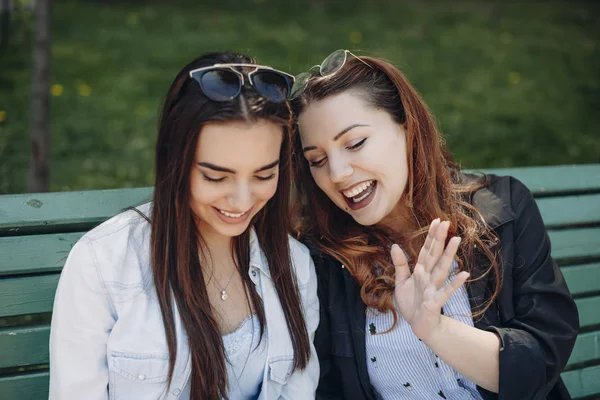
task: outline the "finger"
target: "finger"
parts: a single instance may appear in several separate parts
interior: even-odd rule
[[[461,241],[461,237],[453,237],[448,243],[437,265],[432,272],[432,281],[438,289],[442,287],[448,277],[449,271],[454,261],[455,256],[457,252]]]
[[[445,246],[445,241],[450,224],[449,220],[441,222],[436,231],[436,233],[425,262],[425,270],[430,273],[435,267],[437,265],[442,254]]]
[[[467,271],[462,271],[449,283],[441,289],[436,293],[436,302],[440,305],[446,303],[453,293],[463,285],[470,275]]]
[[[417,263],[424,265],[426,261],[427,254],[428,254],[432,243],[435,237],[435,234],[440,223],[440,219],[438,218],[432,221],[430,225],[428,233],[423,246],[420,251]]]
[[[395,267],[396,277],[396,283],[402,282],[409,278],[411,274],[410,270],[406,256],[400,247],[396,244],[394,244],[391,249],[391,253],[392,261]]]

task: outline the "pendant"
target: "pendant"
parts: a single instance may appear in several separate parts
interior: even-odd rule
[[[221,298],[224,302],[228,297],[226,290],[222,290],[221,293]]]

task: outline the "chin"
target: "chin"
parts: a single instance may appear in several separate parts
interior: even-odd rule
[[[382,219],[380,218],[376,218],[378,217],[372,214],[371,214],[369,215],[363,215],[359,216],[353,215],[354,220],[359,224],[365,226],[371,226],[376,224]]]
[[[231,238],[239,236],[245,232],[248,228],[249,224],[245,224],[238,226],[223,226],[223,224],[221,224],[215,230],[220,234],[225,237],[229,237]]]

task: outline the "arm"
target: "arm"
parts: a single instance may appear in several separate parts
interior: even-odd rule
[[[428,337],[422,339],[427,346],[445,362],[474,383],[494,393],[498,393],[499,371],[499,359],[500,341],[498,336],[491,332],[485,331],[472,327],[461,322],[445,316],[441,316],[440,324]]]
[[[395,298],[399,311],[409,324],[417,337],[445,362],[477,385],[494,392],[498,392],[498,354],[500,346],[498,338],[494,333],[483,331],[442,315],[441,308],[454,292],[465,282],[469,275],[466,271],[460,272],[449,284],[445,284],[452,263],[460,242],[460,238],[452,237],[445,248],[445,241],[450,223],[437,219],[432,222],[429,232],[412,274],[405,255],[397,245],[392,246],[391,256],[396,267],[396,281]]]
[[[502,290],[511,292],[511,304],[504,307],[514,309],[514,315],[500,327],[491,327],[489,332],[465,325],[448,317],[438,315],[439,308],[462,283],[459,274],[451,284],[437,290],[439,298],[431,297],[434,301],[427,306],[430,315],[414,319],[411,326],[417,335],[448,364],[483,388],[499,394],[499,399],[532,399],[545,398],[556,382],[569,357],[575,341],[579,324],[576,306],[569,293],[559,269],[550,256],[550,243],[535,201],[527,189],[515,180],[513,195],[516,218],[512,227],[513,241],[503,245],[514,246],[514,258],[518,263],[504,281]],[[437,270],[438,281],[447,276],[447,265],[455,252],[452,238],[436,266],[426,266],[430,263],[426,256],[421,262],[432,277],[428,283],[433,286]],[[439,234],[429,246],[436,262],[445,234]],[[402,254],[397,254],[400,268],[396,272],[408,276],[403,270]],[[514,260],[503,260],[508,264]]]
[[[50,344],[50,399],[84,398],[94,400],[108,400],[108,369],[106,351],[107,340],[115,320],[108,297],[104,290],[94,258],[91,246],[83,239],[76,244],[71,251],[63,269],[56,294],[51,325]]]
[[[310,358],[307,367],[302,370],[296,370],[291,376],[286,384],[282,389],[280,398],[288,400],[315,398],[313,397],[317,387],[319,376],[319,362],[313,341],[315,337],[315,332],[319,323],[319,301],[317,295],[317,282],[314,263],[307,253],[306,261],[308,270],[308,282],[300,286],[301,299],[304,313],[304,317],[309,337],[311,350]]]
[[[512,271],[512,293],[514,317],[504,322],[503,326],[489,328],[499,335],[501,342],[501,350],[499,354],[499,399],[531,398],[532,399],[545,398],[555,384],[567,362],[573,348],[579,327],[578,311],[559,268],[550,256],[551,246],[538,207],[528,189],[517,180],[512,180],[513,205],[516,215],[513,230],[514,242],[514,265]],[[519,381],[530,382],[526,385],[514,385]]]

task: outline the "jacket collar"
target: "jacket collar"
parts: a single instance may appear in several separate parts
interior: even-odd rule
[[[515,220],[516,216],[515,214],[508,204],[486,186],[478,190],[472,194],[470,203],[479,211],[485,222],[491,229],[495,229],[508,222]]]
[[[265,275],[269,278],[271,278],[268,263],[265,255],[259,243],[257,235],[254,228],[251,228],[250,231],[249,243],[250,251],[250,269],[255,268]]]

